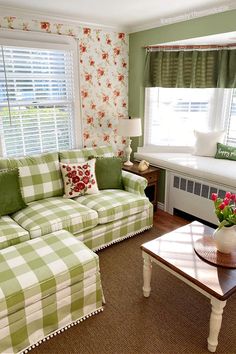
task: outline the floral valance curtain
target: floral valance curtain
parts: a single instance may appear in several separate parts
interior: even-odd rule
[[[223,49],[221,50],[211,50],[163,51],[147,51],[146,56],[144,86],[147,87],[187,88],[236,88],[236,49]]]

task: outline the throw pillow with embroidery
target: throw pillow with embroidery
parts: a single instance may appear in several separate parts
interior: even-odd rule
[[[96,158],[88,161],[80,163],[74,163],[70,164],[60,163],[63,178],[64,186],[64,197],[68,198],[72,198],[81,196],[87,194],[95,194],[99,192],[96,179],[95,172],[95,166]]]

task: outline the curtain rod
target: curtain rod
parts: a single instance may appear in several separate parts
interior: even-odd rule
[[[231,44],[220,45],[216,44],[202,45],[161,45],[145,46],[142,48],[148,49],[146,50],[159,49],[167,49],[171,50],[188,49],[222,49],[235,47],[236,49],[236,43],[229,43]]]

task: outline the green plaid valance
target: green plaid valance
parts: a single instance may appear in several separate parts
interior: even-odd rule
[[[184,88],[236,88],[236,49],[223,49],[221,50],[211,50],[165,51],[155,51],[151,52],[147,51],[146,57],[144,87],[151,87]]]

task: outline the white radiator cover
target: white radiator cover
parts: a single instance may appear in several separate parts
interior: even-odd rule
[[[192,215],[211,223],[216,225],[218,224],[218,220],[214,212],[214,205],[211,199],[211,193],[217,193],[220,197],[224,197],[226,190],[232,193],[236,193],[236,189],[232,191],[232,187],[228,187],[223,185],[218,185],[209,181],[197,179],[177,172],[171,171],[166,171],[166,179],[165,202],[165,210],[173,215],[175,208]]]

